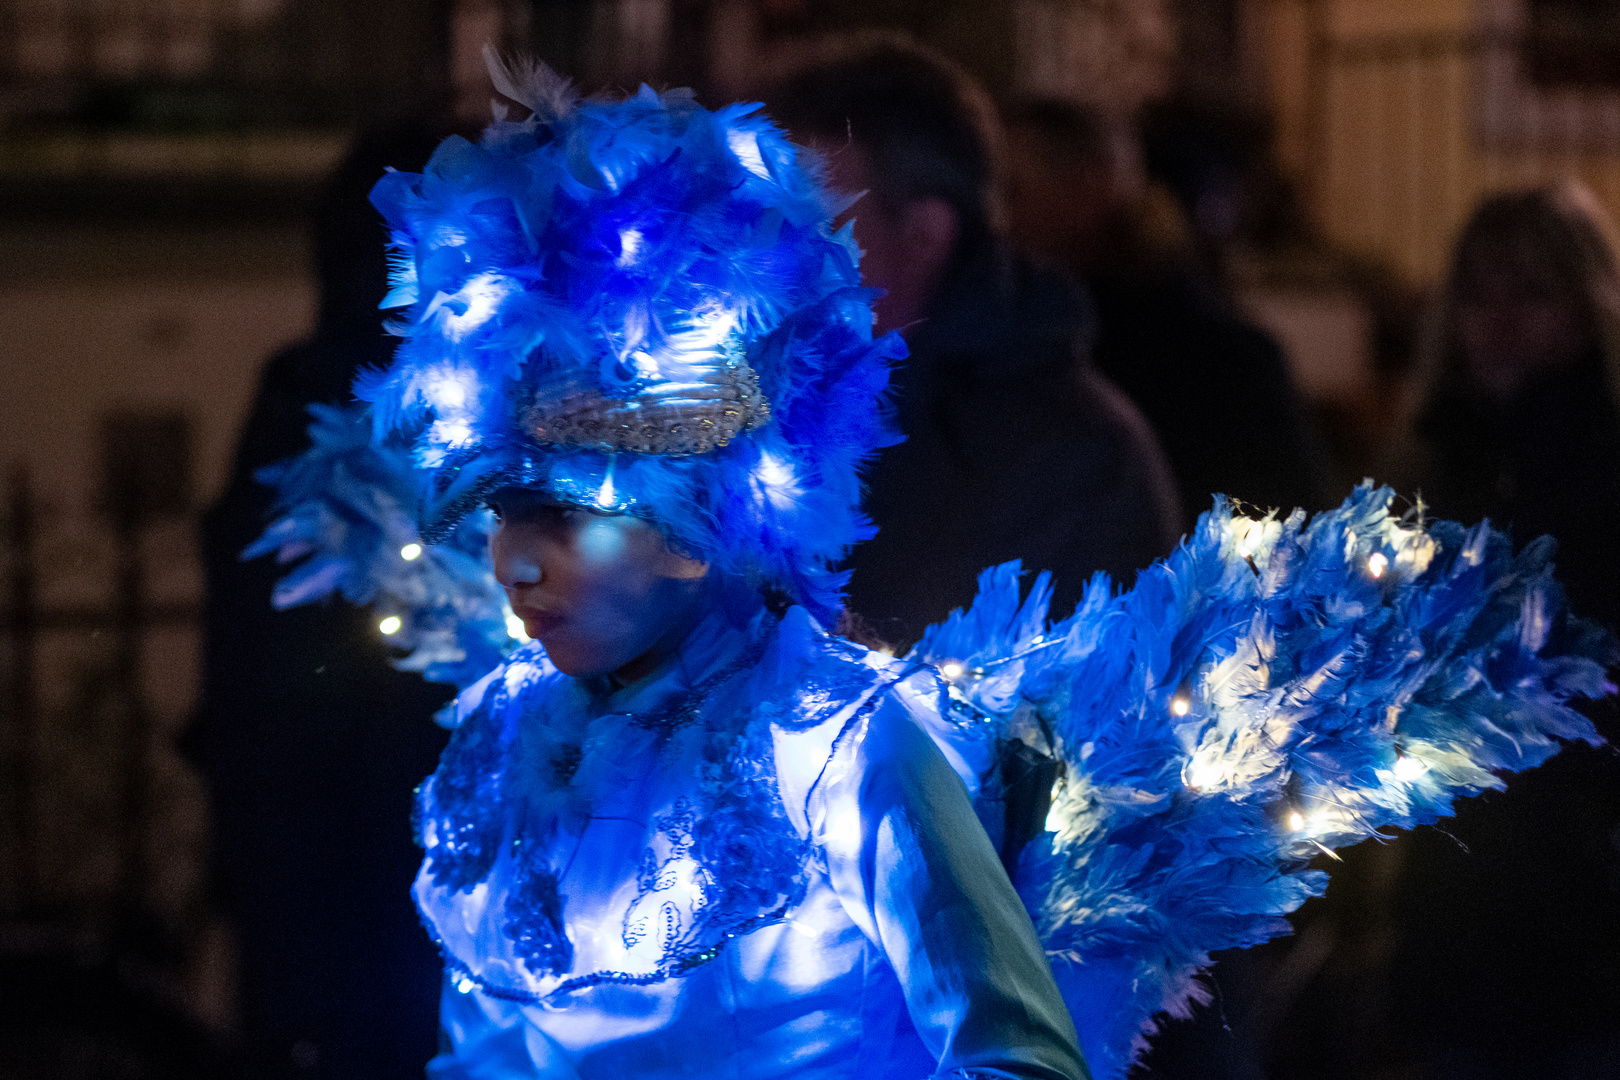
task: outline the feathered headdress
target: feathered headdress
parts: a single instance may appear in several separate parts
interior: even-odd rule
[[[896,440],[880,406],[890,361],[905,354],[899,337],[871,338],[870,290],[860,287],[851,232],[830,228],[844,204],[821,182],[815,163],[749,104],[708,112],[685,91],[641,91],[625,100],[576,100],[563,81],[542,66],[515,73],[492,63],[497,88],[531,111],[524,121],[496,120],[477,145],[455,136],[443,142],[421,174],[390,172],[371,194],[392,229],[393,287],[383,306],[406,308],[393,328],[403,339],[391,368],[361,378],[356,393],[371,403],[377,439],[409,442],[423,478],[420,523],[423,539],[437,543],[496,488],[510,484],[546,488],[562,500],[655,519],[676,547],[783,593],[824,619],[836,616],[843,577],[830,568],[872,528],[859,509],[858,466],[877,449]]]

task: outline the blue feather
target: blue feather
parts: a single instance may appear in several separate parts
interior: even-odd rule
[[[1450,812],[1455,799],[1501,785],[1500,774],[1538,765],[1567,741],[1599,742],[1594,727],[1567,702],[1613,692],[1604,672],[1615,656],[1612,638],[1566,614],[1551,572],[1549,544],[1537,542],[1516,555],[1502,533],[1391,515],[1392,492],[1364,484],[1335,512],[1252,522],[1220,498],[1182,547],[1117,596],[1096,579],[1072,617],[1048,626],[1046,575],[1024,600],[1016,563],[985,572],[975,604],[925,634],[913,657],[942,666],[954,698],[1009,727],[1019,709],[1039,714],[1066,769],[1042,838],[1024,851],[1016,882],[1045,942],[1095,1077],[1123,1078],[1162,1015],[1183,1016],[1205,994],[1197,978],[1213,951],[1253,945],[1290,931],[1285,915],[1327,886],[1327,876],[1306,866],[1311,856],[1391,828],[1429,823]]]
[[[488,558],[488,537],[493,525],[487,514],[469,516],[443,544],[421,545],[414,512],[422,479],[408,451],[373,443],[369,409],[312,405],[311,448],[303,456],[262,469],[258,478],[277,489],[276,520],[242,556],[250,559],[275,552],[279,562],[295,565],[274,591],[273,601],[279,609],[337,596],[401,621],[390,641],[404,651],[395,662],[402,669],[420,672],[426,679],[465,688],[500,663],[521,641],[510,632],[511,613]]]
[[[403,434],[425,474],[423,532],[433,540],[491,486],[518,475],[565,498],[590,501],[611,467],[616,507],[654,519],[684,549],[700,553],[720,569],[784,593],[829,624],[837,619],[845,576],[831,569],[873,528],[859,509],[858,467],[897,438],[880,404],[890,361],[905,354],[898,336],[871,339],[871,291],[861,287],[853,238],[830,226],[842,203],[823,183],[821,166],[750,105],[703,110],[686,91],[641,90],[625,100],[575,100],[562,82],[541,67],[512,71],[496,66],[497,86],[535,111],[524,121],[498,120],[477,144],[455,137],[441,144],[422,174],[389,173],[371,195],[391,227],[396,272],[388,305],[403,305],[394,364],[359,381],[356,394],[373,403],[377,437]],[[692,382],[723,360],[718,338],[736,341],[771,407],[766,425],[700,456],[672,457],[534,445],[522,432],[512,404],[547,387],[587,385],[610,397],[627,398],[648,384]]]

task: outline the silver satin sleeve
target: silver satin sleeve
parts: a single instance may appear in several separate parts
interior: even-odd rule
[[[936,1077],[1090,1080],[1073,1026],[1029,917],[975,815],[962,780],[896,697],[888,694],[884,703],[841,735],[826,768],[810,792],[805,809],[812,834],[826,854],[829,877],[851,919],[882,949],[899,979],[914,1027],[938,1062]]]

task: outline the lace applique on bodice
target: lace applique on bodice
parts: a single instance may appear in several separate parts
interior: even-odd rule
[[[686,698],[676,695],[649,712],[590,715],[588,696],[576,681],[557,674],[535,649],[522,652],[495,674],[452,738],[438,771],[419,792],[420,837],[428,853],[417,886],[418,903],[452,970],[493,996],[540,1003],[601,983],[649,984],[686,973],[716,957],[729,941],[785,917],[803,900],[814,851],[789,820],[777,785],[775,731],[805,731],[819,724],[848,723],[849,714],[874,701],[882,675],[858,648],[797,626],[781,635],[771,626],[767,648],[749,647]]]

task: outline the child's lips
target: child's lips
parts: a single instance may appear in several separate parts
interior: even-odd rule
[[[515,611],[524,623],[526,633],[532,638],[542,638],[557,629],[563,621],[562,615],[528,608]]]

